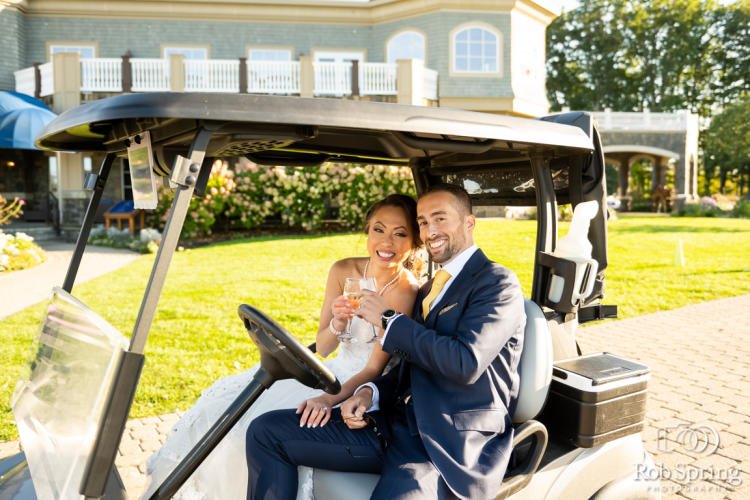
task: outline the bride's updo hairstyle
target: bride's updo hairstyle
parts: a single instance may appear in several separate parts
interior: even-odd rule
[[[365,217],[365,222],[364,233],[369,234],[371,218],[382,207],[389,206],[399,208],[403,211],[412,234],[411,251],[408,257],[404,263],[404,267],[413,271],[415,275],[420,276],[424,262],[420,259],[416,255],[423,245],[419,235],[419,227],[417,223],[417,203],[413,198],[407,195],[399,194],[390,194],[385,198],[373,204],[368,210]]]

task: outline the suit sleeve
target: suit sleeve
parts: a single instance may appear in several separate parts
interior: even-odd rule
[[[477,274],[475,282],[468,293],[467,302],[455,332],[437,332],[407,317],[400,318],[394,323],[382,349],[390,353],[398,352],[406,354],[408,361],[428,372],[448,379],[456,383],[467,385],[475,382],[498,355],[507,342],[523,328],[525,318],[523,304],[523,298],[518,281],[514,274],[498,265]]]

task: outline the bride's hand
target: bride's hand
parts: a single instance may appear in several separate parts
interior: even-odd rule
[[[323,426],[329,421],[333,405],[329,404],[329,401],[323,396],[309,399],[301,403],[298,408],[296,413],[298,414],[302,413],[300,420],[300,427],[307,425],[307,427],[317,427],[318,425]]]
[[[333,317],[332,321],[335,327],[340,331],[344,329],[349,319],[354,315],[355,311],[350,308],[348,303],[343,295],[340,295],[333,301],[332,310]]]

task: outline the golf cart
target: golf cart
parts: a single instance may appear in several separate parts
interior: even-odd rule
[[[93,191],[63,287],[55,288],[25,370],[11,400],[24,452],[0,462],[0,498],[128,498],[113,464],[144,362],[144,350],[165,278],[192,196],[203,195],[213,159],[243,156],[260,165],[315,166],[329,161],[410,166],[418,193],[438,182],[458,183],[469,190],[475,205],[537,206],[537,236],[532,292],[526,303],[527,324],[520,368],[522,386],[514,416],[516,431],[510,465],[496,498],[659,498],[658,480],[639,433],[643,427],[648,367],[605,353],[581,356],[574,336],[579,323],[616,316],[616,307],[602,304],[607,263],[606,197],[603,156],[595,123],[586,113],[568,113],[535,120],[446,109],[369,102],[273,96],[163,93],[123,95],[86,104],[60,115],[40,133],[36,145],[47,150],[107,153],[98,173],[86,176],[85,187]],[[70,293],[113,160],[129,156],[136,206],[150,207],[155,201],[154,178],[175,188],[175,196],[133,331],[129,340]],[[307,385],[336,393],[340,383],[313,353],[262,311],[243,304],[238,313],[261,354],[261,367],[254,379],[150,498],[170,498],[266,388],[279,379],[292,377]],[[598,208],[588,231],[593,260],[584,266],[555,255],[558,203],[575,205],[595,199]],[[315,498],[368,498],[378,475],[315,471]],[[549,293],[554,279],[564,284],[554,297]]]

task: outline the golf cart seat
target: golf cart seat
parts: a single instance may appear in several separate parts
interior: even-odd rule
[[[524,335],[524,345],[519,365],[520,385],[516,408],[513,415],[513,422],[516,426],[513,444],[514,452],[523,443],[523,458],[510,461],[518,463],[508,468],[500,491],[496,498],[505,498],[524,487],[530,480],[539,465],[547,444],[547,432],[545,426],[533,419],[542,409],[547,397],[552,375],[553,354],[551,337],[546,319],[540,307],[533,301],[525,298],[526,325]],[[381,476],[376,474],[341,472],[319,469],[314,469],[314,497],[332,500],[368,500]],[[527,443],[533,439],[530,449]]]

